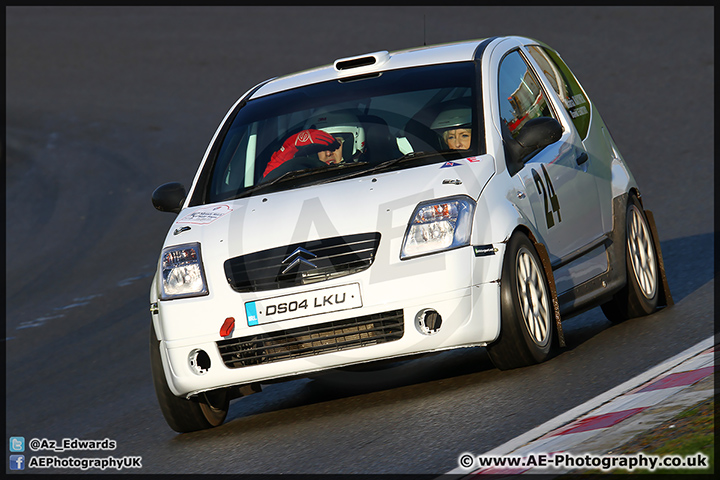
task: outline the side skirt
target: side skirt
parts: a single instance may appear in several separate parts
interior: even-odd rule
[[[628,194],[626,193],[613,199],[613,229],[607,236],[605,241],[608,260],[608,270],[564,293],[559,296],[560,312],[564,319],[577,315],[609,300],[618,291],[626,284],[626,260],[625,241],[626,209]]]

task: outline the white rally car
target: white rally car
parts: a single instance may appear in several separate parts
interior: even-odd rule
[[[153,377],[162,412],[171,428],[181,433],[216,426],[225,420],[230,400],[261,390],[261,384],[364,363],[461,347],[485,346],[496,368],[508,369],[546,361],[563,342],[561,320],[599,304],[612,322],[649,313],[671,303],[652,215],[643,208],[639,188],[593,103],[558,54],[544,43],[522,37],[504,37],[337,59],[334,64],[262,82],[242,96],[227,114],[212,139],[189,190],[178,183],[163,184],[152,195],[156,209],[178,214],[166,237],[151,290],[151,354]]]

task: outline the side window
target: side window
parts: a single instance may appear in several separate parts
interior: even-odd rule
[[[571,118],[582,140],[587,136],[590,120],[590,108],[588,100],[582,91],[575,77],[560,57],[553,50],[537,46],[532,46],[527,49],[538,64],[558,95]]]
[[[513,138],[517,137],[527,121],[539,117],[554,117],[545,97],[543,91],[533,75],[530,67],[518,51],[513,51],[504,58],[500,64],[498,92],[499,96],[501,120],[506,126]]]

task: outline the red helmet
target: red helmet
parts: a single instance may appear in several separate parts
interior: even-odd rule
[[[325,150],[335,150],[340,147],[340,143],[331,135],[323,131],[315,129],[306,129],[295,134],[286,139],[281,148],[273,154],[262,176],[265,176],[271,171],[287,161],[295,157],[298,153],[301,155],[308,155]]]

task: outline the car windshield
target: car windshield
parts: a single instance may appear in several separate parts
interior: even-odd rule
[[[481,154],[484,143],[477,119],[482,117],[476,98],[476,75],[474,62],[467,62],[409,68],[314,84],[254,99],[240,105],[233,113],[213,146],[198,188],[197,203],[209,203],[348,178]]]

